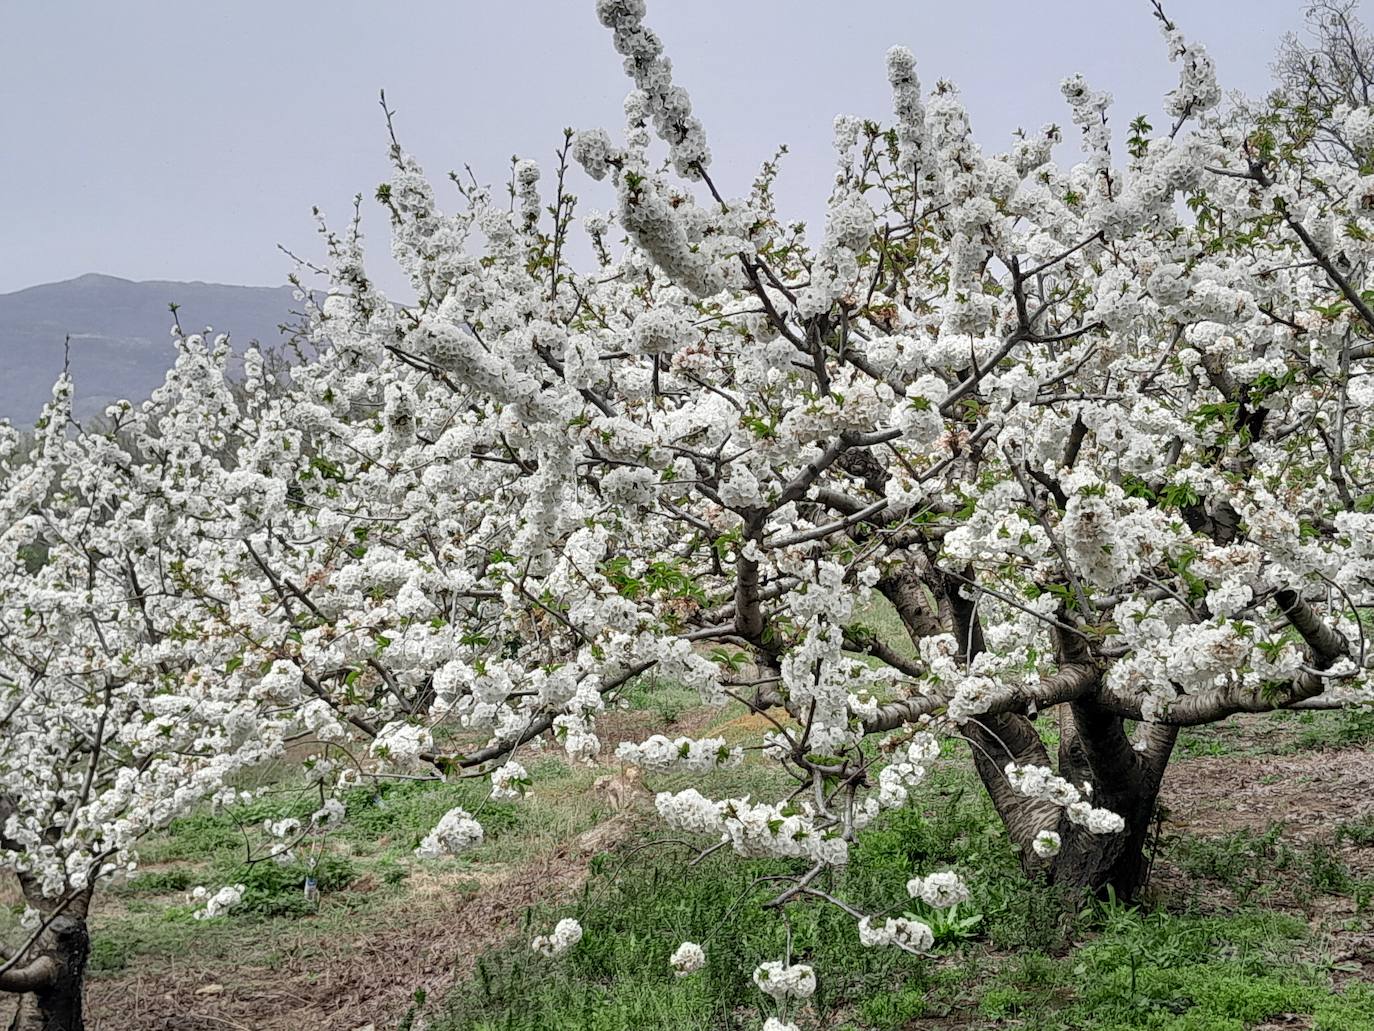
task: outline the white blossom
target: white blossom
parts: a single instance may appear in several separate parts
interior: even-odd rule
[[[760,990],[778,1000],[790,998],[804,999],[813,995],[816,985],[816,977],[812,968],[804,964],[787,965],[779,961],[769,961],[760,964],[753,973],[753,980]]]
[[[417,857],[423,859],[434,859],[457,855],[474,847],[483,841],[483,831],[481,825],[459,806],[449,810],[423,839],[415,851]]]
[[[531,943],[531,949],[547,957],[556,957],[565,953],[583,938],[583,930],[579,922],[572,918],[564,918],[557,923],[551,934],[536,936]]]
[[[200,885],[191,892],[192,901],[203,904],[193,913],[196,920],[213,919],[224,915],[230,910],[240,904],[247,890],[246,885],[238,884],[230,886],[224,886],[212,892]]]
[[[697,944],[689,941],[685,941],[679,945],[670,958],[670,963],[678,977],[689,975],[698,971],[705,966],[706,958],[703,948]]]

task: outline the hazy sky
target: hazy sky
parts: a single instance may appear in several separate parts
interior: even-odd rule
[[[627,80],[590,0],[395,0],[388,4],[350,0],[50,0],[0,0],[0,292],[95,271],[126,277],[277,285],[292,268],[275,244],[318,257],[311,207],[316,205],[342,226],[355,193],[363,192],[375,276],[392,285],[385,220],[371,194],[386,174],[386,140],[376,92],[385,87],[402,143],[436,180],[469,163],[484,181],[503,182],[511,154],[547,162],[564,126],[619,128]],[[777,195],[785,216],[814,218],[828,189],[830,124],[838,112],[886,118],[891,110],[882,56],[894,42],[913,48],[924,88],[945,77],[960,85],[984,149],[1002,150],[1012,129],[1055,121],[1072,129],[1057,83],[1074,70],[1114,94],[1117,129],[1137,113],[1155,114],[1177,75],[1144,0],[652,0],[648,22],[663,36],[679,82],[690,90],[714,152],[713,176],[726,193],[741,193],[779,141],[791,147]],[[1261,92],[1278,39],[1300,23],[1302,0],[1172,0],[1166,7],[1187,34],[1209,46],[1225,88]],[[609,206],[606,189],[576,172],[573,185],[587,206]]]

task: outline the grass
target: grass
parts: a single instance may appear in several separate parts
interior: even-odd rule
[[[737,1027],[741,1018],[759,1020],[765,1012],[749,975],[760,960],[783,955],[787,930],[765,906],[778,888],[762,879],[789,871],[792,865],[778,861],[743,861],[718,853],[690,871],[684,867],[689,855],[677,846],[655,851],[646,840],[622,857],[604,856],[574,911],[587,931],[582,943],[565,960],[553,963],[528,951],[523,940],[479,962],[476,974],[449,1003],[447,1016],[431,1026],[448,1031],[563,1027],[592,1030],[647,1027],[672,1029]],[[904,883],[913,873],[948,867],[956,854],[1010,874],[1014,860],[1005,842],[982,833],[983,825],[961,795],[946,799],[945,818],[930,821],[913,810],[904,810],[888,825],[869,834],[842,878],[845,897],[869,909],[921,909],[905,896]],[[913,978],[921,978],[922,961],[896,950],[869,950],[859,946],[852,919],[831,906],[813,906],[797,911],[790,922],[793,950],[825,973],[813,1002],[827,1012],[847,1007],[850,998],[909,990]],[[710,961],[701,975],[678,980],[669,970],[668,957],[683,939],[705,944]],[[530,933],[556,918],[555,912],[535,911],[529,916]],[[966,912],[977,915],[983,898],[974,898]]]
[[[1278,755],[1363,746],[1374,742],[1374,710],[1349,709],[1330,712],[1279,711],[1252,718],[1232,719],[1221,723],[1186,728],[1180,733],[1174,756],[1179,759],[1204,757]]]
[[[541,777],[540,792],[521,803],[486,803],[487,787],[482,781],[457,780],[442,784],[392,781],[346,794],[347,821],[316,848],[299,845],[292,862],[246,861],[245,843],[265,818],[306,817],[318,804],[301,783],[286,783],[247,804],[216,812],[205,811],[174,821],[165,833],[143,844],[144,868],[135,877],[110,884],[93,920],[92,973],[120,971],[142,959],[174,961],[193,953],[203,962],[250,956],[256,965],[270,966],[279,948],[322,949],[330,939],[355,932],[360,916],[371,920],[392,917],[408,898],[407,882],[416,864],[410,853],[446,811],[456,805],[480,812],[487,840],[466,855],[428,867],[448,879],[449,891],[476,890],[477,882],[462,876],[540,852],[594,824],[605,815],[589,790],[591,775],[550,759],[530,763]],[[243,883],[248,890],[230,917],[198,922],[187,890],[201,884],[213,887]],[[319,900],[306,897],[306,878],[314,879]]]
[[[1174,841],[1170,852],[1176,864],[1196,881],[1212,881],[1229,890],[1239,901],[1270,899],[1283,891],[1297,897],[1301,904],[1310,904],[1317,896],[1352,896],[1361,911],[1367,902],[1369,886],[1360,882],[1330,842],[1314,841],[1298,847],[1282,841],[1283,825],[1273,824],[1263,832],[1244,830],[1217,837],[1181,836]],[[1374,841],[1374,826],[1368,819],[1338,827],[1334,837],[1336,847],[1346,840]]]
[[[92,974],[113,974],[144,962],[177,962],[192,954],[209,964],[249,957],[254,965],[271,966],[279,949],[325,950],[333,939],[355,935],[359,920],[389,920],[402,913],[411,896],[410,879],[419,865],[412,851],[446,811],[458,805],[479,816],[485,832],[484,843],[455,859],[425,862],[425,878],[439,877],[448,892],[477,891],[479,878],[553,852],[608,817],[606,803],[591,787],[602,768],[570,767],[558,753],[523,757],[537,785],[531,795],[517,803],[490,803],[485,780],[456,779],[445,782],[386,781],[345,794],[346,822],[316,846],[301,845],[292,862],[247,861],[246,843],[262,844],[261,823],[286,817],[307,818],[319,805],[318,794],[294,772],[280,776],[249,802],[218,811],[202,810],[174,821],[165,832],[142,842],[140,872],[106,886],[93,920]],[[778,787],[777,773],[757,762],[715,773],[708,789],[720,795],[768,794]],[[244,900],[229,917],[199,922],[188,893],[196,884],[214,888],[226,884],[245,884]],[[695,693],[669,685],[659,705],[686,705],[687,695],[699,706]],[[661,788],[672,789],[697,781],[687,776],[662,778]],[[718,715],[726,735],[739,714],[732,709]],[[631,700],[642,708],[654,697],[645,686]],[[307,877],[314,878],[320,898],[311,901],[304,892]],[[0,917],[12,923],[16,914],[5,912]]]
[[[917,659],[917,652],[896,610],[886,598],[874,593],[867,605],[854,612],[854,617],[848,625],[848,630],[860,639],[871,637],[884,642],[905,658]],[[879,660],[863,652],[848,653],[876,668],[881,668],[884,664]]]
[[[1224,918],[1181,917],[1167,914],[1142,915],[1136,911],[1109,907],[1102,913],[1100,936],[1064,961],[1074,979],[1073,999],[1061,1011],[1064,1027],[1128,1031],[1239,1031],[1267,1019],[1291,1014],[1311,1018],[1313,1027],[1335,1031],[1374,1029],[1374,991],[1367,985],[1354,985],[1341,992],[1334,990],[1328,971],[1304,959],[1304,948],[1310,945],[1306,924],[1294,919],[1261,912]]]
[[[849,865],[828,884],[864,911],[906,910],[932,921],[936,915],[904,896],[906,879],[951,867],[965,874],[975,896],[944,924],[932,959],[861,947],[851,918],[820,902],[791,910],[793,954],[816,966],[821,981],[800,1023],[802,1031],[1011,1027],[1032,1031],[1243,1031],[1279,1013],[1318,1031],[1374,1031],[1374,998],[1368,985],[1334,986],[1319,930],[1274,909],[1349,897],[1359,926],[1366,924],[1374,887],[1341,858],[1374,843],[1374,815],[1348,820],[1326,841],[1296,845],[1276,827],[1212,837],[1165,835],[1159,859],[1189,879],[1181,912],[1147,912],[1109,904],[1074,908],[1082,901],[1027,883],[986,796],[960,756],[940,765],[914,801],[865,834]],[[144,844],[142,873],[108,888],[93,920],[92,976],[117,978],[161,964],[193,964],[229,983],[237,970],[319,957],[321,967],[365,927],[404,925],[435,889],[460,898],[475,893],[498,871],[558,852],[610,815],[592,783],[606,768],[571,768],[557,754],[522,756],[535,777],[535,793],[520,803],[487,803],[485,782],[459,779],[440,784],[391,781],[347,794],[345,825],[289,864],[245,862],[245,836],[267,819],[309,816],[319,799],[296,773],[270,773],[242,786],[266,791],[231,810],[195,812]],[[513,941],[487,954],[449,996],[391,1017],[407,1028],[423,1009],[433,1031],[757,1029],[771,1005],[749,979],[757,962],[783,956],[788,929],[766,906],[779,887],[761,879],[794,869],[780,861],[742,861],[721,852],[689,867],[692,852],[652,822],[645,834],[598,857],[575,903],[529,908]],[[1286,713],[1265,741],[1243,723],[1187,731],[1180,740],[1180,758],[1350,747],[1374,740],[1374,717],[1366,713]],[[481,847],[418,873],[412,850],[444,812],[457,805],[479,814],[487,835]],[[706,784],[691,775],[654,777],[655,791],[697,786],[714,797],[779,797],[781,773],[752,755],[742,767],[715,772]],[[645,682],[629,685],[626,700],[665,728],[700,713],[694,692]],[[228,918],[197,922],[187,893],[192,886],[245,883],[245,903]],[[529,952],[528,941],[564,915],[576,915],[586,932],[581,944],[555,962]],[[745,741],[757,735],[741,707],[732,706],[692,733]],[[709,965],[699,975],[676,978],[667,957],[685,939],[706,945]],[[1057,740],[1057,721],[1041,718],[1036,726],[1052,750]],[[320,887],[318,904],[304,896],[307,875]],[[880,610],[863,615],[869,624],[894,615]]]
[[[635,679],[620,696],[624,708],[654,713],[665,728],[669,728],[678,721],[684,713],[701,705],[701,698],[696,690],[674,682],[666,682],[652,676],[643,676]]]
[[[1142,913],[1119,906],[1101,906],[1080,919],[1072,932],[1087,941],[1075,949],[1037,949],[1026,941],[964,949],[944,948],[931,961],[859,946],[852,922],[828,906],[804,909],[793,919],[793,947],[822,974],[802,1026],[854,1031],[900,1028],[921,1017],[925,1027],[963,1027],[976,1018],[1039,1031],[1239,1031],[1285,1013],[1310,1018],[1310,1026],[1327,1031],[1374,1029],[1374,991],[1366,984],[1335,990],[1328,970],[1304,957],[1313,944],[1303,921],[1260,911],[1224,918]],[[560,961],[541,960],[518,943],[481,961],[476,976],[448,999],[446,1014],[430,1025],[437,1031],[528,1031],[552,1027],[573,1031],[602,1031],[647,1027],[665,1030],[754,1028],[771,1011],[748,977],[756,962],[783,954],[783,930],[758,907],[767,893],[751,889],[751,881],[773,869],[769,864],[720,863],[683,873],[681,863],[657,858],[637,864],[630,877],[605,871],[573,910],[587,931],[582,942]],[[880,904],[873,875],[888,875],[891,856],[856,855],[848,894]],[[678,979],[667,968],[671,950],[684,938],[706,942],[708,965],[699,975]],[[1004,898],[986,889],[973,905],[1005,922]],[[531,930],[554,917],[541,913],[531,920]]]
[[[1374,709],[1348,709],[1333,713],[1298,713],[1298,722],[1304,727],[1297,746],[1301,750],[1323,748],[1344,748],[1367,744],[1374,741]]]
[[[1374,844],[1374,811],[1365,814],[1357,820],[1344,822],[1336,829],[1336,839],[1338,843],[1348,842],[1361,847],[1366,847]]]
[[[1281,1014],[1318,1031],[1374,1031],[1374,988],[1356,983],[1337,990],[1317,936],[1302,919],[1250,905],[1233,914],[1148,912],[1108,902],[1072,912],[1064,897],[1026,883],[984,796],[955,769],[937,777],[926,810],[900,809],[866,835],[832,886],[862,910],[916,909],[901,888],[911,875],[954,866],[967,873],[974,895],[960,916],[975,918],[967,937],[938,942],[933,959],[860,947],[852,919],[823,903],[793,909],[790,928],[794,955],[812,964],[821,977],[800,1027],[855,1031],[923,1027],[1012,1027],[1040,1031],[1239,1031]],[[759,879],[792,869],[780,861],[745,861],[718,854],[691,868],[679,843],[652,848],[652,837],[601,859],[575,905],[530,911],[520,939],[480,960],[475,975],[456,989],[430,1026],[436,1031],[607,1031],[648,1026],[663,1031],[754,1029],[773,1011],[749,978],[756,963],[783,956],[787,929],[765,906],[777,886]],[[1348,892],[1353,882],[1333,853],[1284,845],[1274,831],[1213,840],[1179,839],[1169,844],[1169,858],[1197,877],[1242,886],[1300,879],[1307,891]],[[567,956],[553,962],[528,951],[527,940],[565,914],[577,917],[586,934]],[[678,979],[667,958],[683,939],[704,944],[709,962],[700,974]]]

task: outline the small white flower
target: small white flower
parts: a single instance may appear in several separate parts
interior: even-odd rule
[[[807,998],[813,994],[816,984],[815,974],[811,967],[803,964],[785,965],[779,961],[770,961],[758,965],[753,974],[753,980],[760,990],[776,999],[781,1000],[788,997]]]
[[[670,959],[670,963],[679,977],[689,975],[698,971],[704,967],[706,960],[703,948],[698,944],[685,940],[675,951]]]
[[[531,943],[531,949],[549,957],[560,956],[579,942],[583,936],[583,930],[579,922],[572,918],[564,918],[558,922],[552,934],[536,936]]]
[[[906,886],[911,897],[918,897],[934,908],[948,908],[967,900],[970,896],[969,890],[958,874],[952,871],[945,871],[932,874],[923,879],[918,877],[910,880]]]
[[[529,944],[529,948],[543,955],[561,955],[583,939],[583,926],[571,917],[565,917],[556,924],[552,935],[539,935]]]
[[[447,812],[435,827],[421,842],[414,855],[422,859],[433,859],[456,855],[481,843],[483,839],[482,826],[460,807],[455,807]]]
[[[212,919],[223,915],[240,903],[247,889],[242,883],[235,885],[222,887],[212,895],[201,885],[192,891],[192,900],[205,902],[203,908],[196,911],[193,917],[198,920]]]

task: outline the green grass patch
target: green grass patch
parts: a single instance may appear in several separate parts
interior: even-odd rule
[[[797,872],[796,863],[741,859],[721,852],[690,868],[691,852],[670,842],[654,848],[648,839],[594,861],[594,875],[572,911],[585,928],[584,940],[561,960],[549,961],[530,952],[527,941],[568,911],[531,910],[519,940],[480,961],[475,975],[449,998],[435,1031],[503,1031],[555,1027],[586,1031],[647,1027],[671,1031],[679,1029],[754,1027],[772,1011],[750,977],[761,960],[782,958],[788,929],[766,905],[783,883],[765,879]],[[926,815],[913,807],[897,811],[864,836],[846,869],[826,878],[825,885],[867,911],[913,912],[938,924],[933,914],[906,896],[905,883],[912,875],[953,867],[971,872],[975,896],[944,924],[946,941],[936,950],[953,955],[967,935],[986,935],[986,908],[1012,898],[1034,897],[1033,908],[1046,909],[1046,899],[1023,883],[1014,854],[982,793],[971,791],[959,770],[937,778]],[[793,954],[813,964],[822,976],[811,1005],[827,1019],[860,1020],[854,1027],[897,1027],[929,1010],[932,984],[928,961],[891,949],[861,947],[853,919],[833,906],[819,903],[789,911]],[[707,968],[693,977],[676,978],[667,959],[683,940],[699,941],[707,949]],[[997,923],[1004,933],[1016,919]]]
[[[1094,904],[1025,882],[995,813],[966,770],[946,766],[923,793],[924,806],[897,810],[865,834],[846,869],[829,876],[823,886],[866,912],[918,910],[903,890],[908,876],[951,867],[964,871],[975,894],[959,916],[976,918],[964,933],[947,935],[931,960],[859,945],[853,918],[820,901],[790,909],[793,957],[813,964],[819,976],[817,991],[799,1022],[803,1030],[884,1031],[909,1027],[1002,1026],[1039,1031],[1244,1031],[1271,1017],[1295,1013],[1322,1031],[1374,1031],[1374,992],[1355,984],[1337,992],[1302,919],[1256,909],[1228,917],[1151,913],[1113,904]],[[766,905],[784,883],[762,879],[798,871],[794,863],[744,860],[719,852],[693,868],[682,845],[645,839],[598,858],[582,896],[573,906],[531,909],[516,940],[480,960],[474,976],[453,990],[429,1025],[436,1031],[604,1031],[643,1026],[669,1031],[703,1028],[755,1031],[773,1005],[751,982],[754,966],[785,953],[787,928]],[[1320,848],[1284,845],[1276,831],[1170,842],[1170,854],[1198,877],[1227,880],[1259,898],[1262,886],[1299,879],[1309,891],[1347,890],[1349,879],[1331,868]],[[568,914],[577,917],[586,932],[578,946],[556,961],[529,951],[528,940]],[[707,968],[685,979],[674,976],[667,959],[684,939],[705,945]]]
[[[119,972],[142,956],[174,960],[191,952],[208,960],[250,957],[255,963],[270,965],[280,942],[309,950],[330,937],[354,933],[359,913],[386,920],[404,900],[406,880],[418,863],[412,851],[446,811],[457,805],[479,814],[486,833],[484,844],[461,857],[434,864],[441,873],[496,866],[548,850],[550,844],[593,825],[603,815],[590,791],[591,772],[574,771],[555,757],[530,761],[540,781],[535,795],[519,803],[488,803],[489,784],[483,779],[457,779],[444,783],[386,780],[346,793],[347,820],[340,828],[321,838],[301,841],[284,863],[270,857],[271,844],[259,832],[264,819],[305,818],[319,806],[318,793],[299,780],[281,782],[246,803],[213,811],[208,808],[172,822],[166,831],[142,842],[141,857],[158,866],[104,889],[117,906],[98,907],[92,921],[93,973]],[[196,921],[189,890],[199,884],[213,889],[229,884],[245,884],[244,900],[229,915],[209,921]],[[318,897],[307,896],[306,879],[313,880]]]
[[[665,727],[664,734],[688,711],[702,705],[701,697],[696,690],[674,681],[655,676],[643,676],[635,678],[620,694],[618,699],[624,703],[625,708],[654,713]]]
[[[1203,888],[1218,884],[1232,893],[1242,912],[1228,916],[1151,913],[1110,905],[1083,907],[1083,899],[1025,882],[1006,833],[956,742],[911,803],[866,832],[847,866],[816,883],[867,912],[915,912],[940,932],[934,960],[860,946],[852,917],[820,901],[790,909],[792,954],[815,966],[821,982],[800,1023],[803,1031],[1002,1026],[1032,1031],[1245,1031],[1279,1014],[1295,1014],[1320,1031],[1374,1031],[1374,997],[1366,985],[1335,991],[1305,923],[1255,908],[1266,900],[1351,895],[1360,915],[1374,902],[1374,884],[1356,881],[1338,850],[1374,844],[1374,816],[1337,827],[1334,842],[1294,845],[1275,827],[1212,838],[1165,837],[1160,854]],[[606,802],[591,786],[608,768],[572,767],[557,754],[521,754],[534,777],[533,794],[519,803],[489,803],[486,780],[457,778],[444,783],[385,780],[347,793],[345,824],[320,842],[303,843],[290,863],[244,861],[265,819],[308,818],[320,797],[298,774],[284,775],[245,805],[195,812],[143,844],[147,872],[109,887],[112,903],[93,919],[92,974],[113,977],[146,959],[270,967],[287,956],[327,955],[366,922],[405,920],[416,845],[446,811],[458,805],[479,816],[487,837],[478,849],[431,866],[457,894],[478,891],[477,874],[550,854],[607,817]],[[656,824],[648,834],[593,860],[593,874],[574,905],[531,909],[512,943],[487,955],[447,1000],[422,1006],[434,1031],[614,1031],[630,1028],[756,1030],[773,1005],[751,982],[755,965],[784,955],[788,928],[767,905],[798,866],[782,861],[743,861],[725,852],[689,867],[692,853]],[[702,778],[685,774],[653,777],[655,791],[696,786],[712,797],[780,798],[792,785],[785,773],[751,752],[743,765]],[[1342,747],[1374,738],[1374,715],[1357,713],[1286,713],[1271,748]],[[948,868],[963,872],[975,896],[942,924],[904,893],[908,877]],[[1185,732],[1178,747],[1182,758],[1243,753],[1259,747],[1254,726],[1239,723]],[[698,705],[695,694],[669,682],[629,684],[625,699],[668,724]],[[243,905],[226,918],[196,922],[187,890],[238,883],[248,886]],[[567,914],[580,919],[586,936],[567,956],[551,961],[531,953],[527,942]],[[708,967],[689,978],[675,978],[667,958],[684,939],[707,946]],[[743,708],[731,705],[697,734],[741,732]],[[1036,726],[1051,751],[1057,744],[1057,721],[1043,717]],[[318,904],[304,895],[307,876],[318,884]]]
[[[1297,749],[1328,749],[1354,747],[1374,742],[1374,709],[1346,709],[1328,713],[1319,712],[1298,714],[1302,730],[1297,743]]]
[[[1184,871],[1196,878],[1214,881],[1225,887],[1242,902],[1270,897],[1282,888],[1299,888],[1307,895],[1349,895],[1356,885],[1352,874],[1337,852],[1327,842],[1315,842],[1297,848],[1281,840],[1282,824],[1273,824],[1263,832],[1244,830],[1217,837],[1182,836],[1171,841],[1168,854]]]

